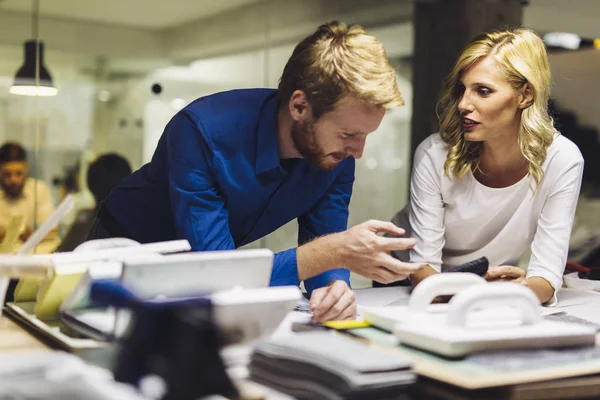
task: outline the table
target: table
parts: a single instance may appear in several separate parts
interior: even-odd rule
[[[51,351],[49,347],[26,331],[20,326],[10,319],[5,316],[0,316],[0,354],[4,354],[29,351],[38,351],[42,350]]]
[[[509,396],[504,388],[472,392],[457,389],[426,378],[420,378],[415,388],[414,399],[434,399],[451,397],[468,399],[473,398],[484,398],[488,399],[501,398],[536,398],[534,393],[539,393],[539,384],[530,384],[519,388],[520,391],[513,391]],[[600,293],[571,290],[560,290],[559,295],[559,304],[556,309],[600,324]],[[52,350],[47,346],[4,315],[0,320],[0,354],[29,351]],[[355,292],[360,314],[366,307],[375,307],[388,305],[395,302],[405,302],[409,296],[409,287],[389,287],[387,288],[376,288],[360,289]],[[574,392],[585,385],[598,387],[600,383],[600,378],[582,380],[581,378],[573,378],[552,382],[559,387],[572,387]],[[291,327],[292,322],[309,320],[310,316],[305,313],[291,312],[281,324],[276,334],[281,335],[287,335],[292,334]],[[273,400],[279,400],[290,399],[290,397],[271,391],[266,399]],[[545,388],[549,385],[545,383]]]

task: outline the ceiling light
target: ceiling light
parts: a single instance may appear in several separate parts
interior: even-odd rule
[[[29,40],[24,43],[24,62],[20,69],[17,71],[13,85],[10,89],[10,93],[19,95],[38,96],[53,96],[57,94],[57,89],[54,84],[51,76],[44,63],[44,43],[38,39],[39,7],[39,0],[34,0],[34,4],[32,16],[33,20],[32,24],[33,36],[33,40]]]

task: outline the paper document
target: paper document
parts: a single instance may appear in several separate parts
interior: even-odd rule
[[[309,300],[303,297],[302,297],[295,306],[293,310],[294,311],[305,313],[311,313]]]
[[[408,300],[410,297],[410,287],[387,287],[385,288],[373,288],[359,289],[355,290],[357,304],[362,307],[377,307],[399,305],[404,305],[408,304]]]
[[[561,308],[573,306],[578,305],[589,304],[593,302],[597,302],[600,306],[600,293],[592,291],[588,291],[573,289],[561,289],[557,294],[557,298],[558,302],[555,308]]]
[[[584,325],[591,326],[595,328],[597,332],[600,331],[600,324],[581,318],[572,315],[566,312],[560,312],[548,315],[545,318],[548,320],[561,321],[563,322],[576,323]]]
[[[581,347],[579,348],[567,348],[532,350],[510,350],[478,353],[467,357],[468,360],[478,364],[482,364],[496,369],[507,370],[511,370],[530,369],[538,367],[552,367],[552,366],[587,360],[596,360],[600,358],[600,347]]]

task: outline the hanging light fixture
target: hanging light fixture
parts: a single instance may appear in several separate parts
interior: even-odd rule
[[[24,63],[16,74],[14,84],[10,89],[10,93],[19,95],[38,96],[52,96],[56,95],[58,91],[54,84],[51,76],[44,63],[44,43],[38,39],[39,7],[39,0],[33,0],[32,27],[32,33],[33,39],[29,40],[24,43],[25,57]]]

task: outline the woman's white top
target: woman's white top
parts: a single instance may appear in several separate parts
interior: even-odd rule
[[[530,246],[532,253],[527,271],[527,277],[537,276],[545,278],[556,290],[560,288],[567,258],[569,241],[582,179],[584,160],[577,146],[565,137],[557,134],[549,148],[543,165],[544,177],[537,191],[533,192],[530,186],[535,187],[535,183],[528,174],[520,181],[508,187],[500,188],[490,188],[477,181],[471,172],[459,180],[445,176],[444,167],[449,146],[443,142],[439,134],[433,134],[421,143],[415,153],[410,196],[411,212],[409,218],[416,244],[410,252],[410,261],[427,263],[439,271],[485,256],[489,259],[491,265],[516,265],[519,259]],[[556,303],[556,295],[549,303]]]

